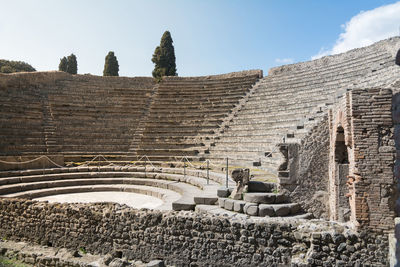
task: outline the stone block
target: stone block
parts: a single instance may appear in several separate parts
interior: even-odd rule
[[[290,207],[290,214],[296,214],[300,212],[301,211],[301,207],[300,204],[296,203],[292,203]]]
[[[273,207],[271,206],[273,205],[264,204],[260,204],[259,207],[259,216],[264,217],[271,217],[275,216],[275,212]]]
[[[246,202],[259,203],[267,204],[271,204],[275,203],[276,195],[277,194],[271,193],[247,193],[244,195],[244,199]]]
[[[245,201],[235,201],[234,203],[234,207],[233,209],[235,212],[244,213],[244,207],[246,203]]]
[[[220,198],[219,197],[218,202],[219,207],[224,208],[226,198]]]
[[[273,205],[273,208],[275,212],[276,216],[286,216],[290,214],[290,206],[286,204],[276,204],[278,205]]]
[[[248,184],[248,192],[272,192],[276,187],[275,183],[271,183],[256,181],[250,181]]]
[[[228,210],[232,211],[234,206],[234,200],[230,199],[226,199],[224,203],[224,207],[227,211]]]
[[[252,216],[258,216],[258,204],[256,203],[247,203],[245,204],[243,209],[245,214]]]
[[[179,200],[172,203],[172,209],[176,211],[185,210],[194,210],[194,209],[196,205],[195,203],[185,202],[187,201],[181,201]]]
[[[232,191],[230,188],[225,187],[222,187],[218,188],[217,192],[217,196],[221,198],[225,198],[229,196]]]
[[[284,203],[288,202],[288,196],[284,194],[276,194],[275,204]]]
[[[195,196],[194,198],[194,202],[197,204],[214,205],[215,205],[218,200],[218,198],[217,197],[201,196]]]

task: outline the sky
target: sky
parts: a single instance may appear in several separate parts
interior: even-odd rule
[[[194,76],[218,74],[249,69],[263,69],[265,76],[269,68],[276,66],[309,60],[332,54],[344,52],[350,49],[371,44],[376,41],[399,35],[400,25],[400,1],[370,0],[199,0],[28,0],[0,0],[0,59],[24,61],[30,64],[39,71],[58,70],[59,59],[72,53],[78,57],[78,74],[102,75],[105,57],[109,51],[114,51],[120,66],[120,76],[150,76],[154,66],[150,59],[164,31],[169,30],[174,42],[178,76]]]

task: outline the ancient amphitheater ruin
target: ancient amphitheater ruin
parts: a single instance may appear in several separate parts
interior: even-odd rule
[[[266,76],[259,70],[200,77],[166,77],[159,83],[148,77],[103,77],[88,75],[72,75],[61,72],[37,72],[0,75],[1,112],[0,167],[0,236],[3,240],[24,241],[49,247],[75,249],[82,248],[93,254],[111,254],[127,260],[138,259],[145,262],[160,258],[170,265],[186,266],[394,266],[400,253],[400,204],[396,205],[399,191],[400,163],[396,159],[400,149],[400,37],[394,37],[356,50],[311,61],[271,68]],[[87,204],[79,203],[52,203],[34,200],[41,197],[84,192],[119,192],[144,194],[161,199],[164,203],[153,209],[135,209],[125,205],[107,202]],[[38,266],[63,264],[30,255],[29,262]]]

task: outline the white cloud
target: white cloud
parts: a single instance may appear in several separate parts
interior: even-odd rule
[[[341,53],[349,50],[355,48],[366,46],[383,39],[395,36],[399,34],[400,20],[400,2],[383,6],[367,11],[362,11],[357,15],[351,18],[346,24],[341,27],[345,30],[340,35],[332,49],[321,48],[321,49],[317,55],[312,56],[312,59],[316,59],[328,55]]]
[[[294,59],[292,58],[286,58],[280,59],[282,58],[276,58],[275,61],[276,63],[281,64],[290,64],[294,62]]]

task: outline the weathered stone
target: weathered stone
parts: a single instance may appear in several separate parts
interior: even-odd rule
[[[164,261],[160,260],[154,260],[150,261],[150,262],[146,264],[146,267],[163,267],[165,266]]]
[[[246,203],[245,201],[240,201],[238,200],[234,202],[234,207],[233,209],[235,212],[244,213],[244,207]]]
[[[253,216],[257,216],[258,214],[258,204],[256,203],[246,203],[244,206],[244,213],[246,213],[248,215]]]
[[[234,200],[230,199],[226,199],[224,203],[224,208],[231,211],[233,210],[234,202]]]
[[[259,207],[259,216],[264,217],[271,217],[276,216],[275,214],[274,207],[273,209],[272,205],[264,204],[260,204]]]
[[[275,188],[276,190],[276,185],[275,183],[271,183],[256,181],[249,181],[248,186],[248,192],[272,192]]]
[[[230,189],[225,187],[221,187],[219,188],[218,188],[217,192],[217,196],[220,198],[227,198],[230,194]]]
[[[283,204],[275,204],[274,206],[273,204],[273,208],[275,212],[276,216],[286,216],[290,214],[290,206]]]
[[[248,169],[236,169],[232,171],[232,179],[236,182],[236,186],[232,193],[230,197],[235,200],[239,200],[243,199],[243,193],[247,191],[247,185],[249,181],[250,177],[250,170]]]
[[[276,194],[272,193],[246,193],[244,196],[244,200],[247,202],[258,203],[267,204],[271,204],[275,203],[276,198]]]

